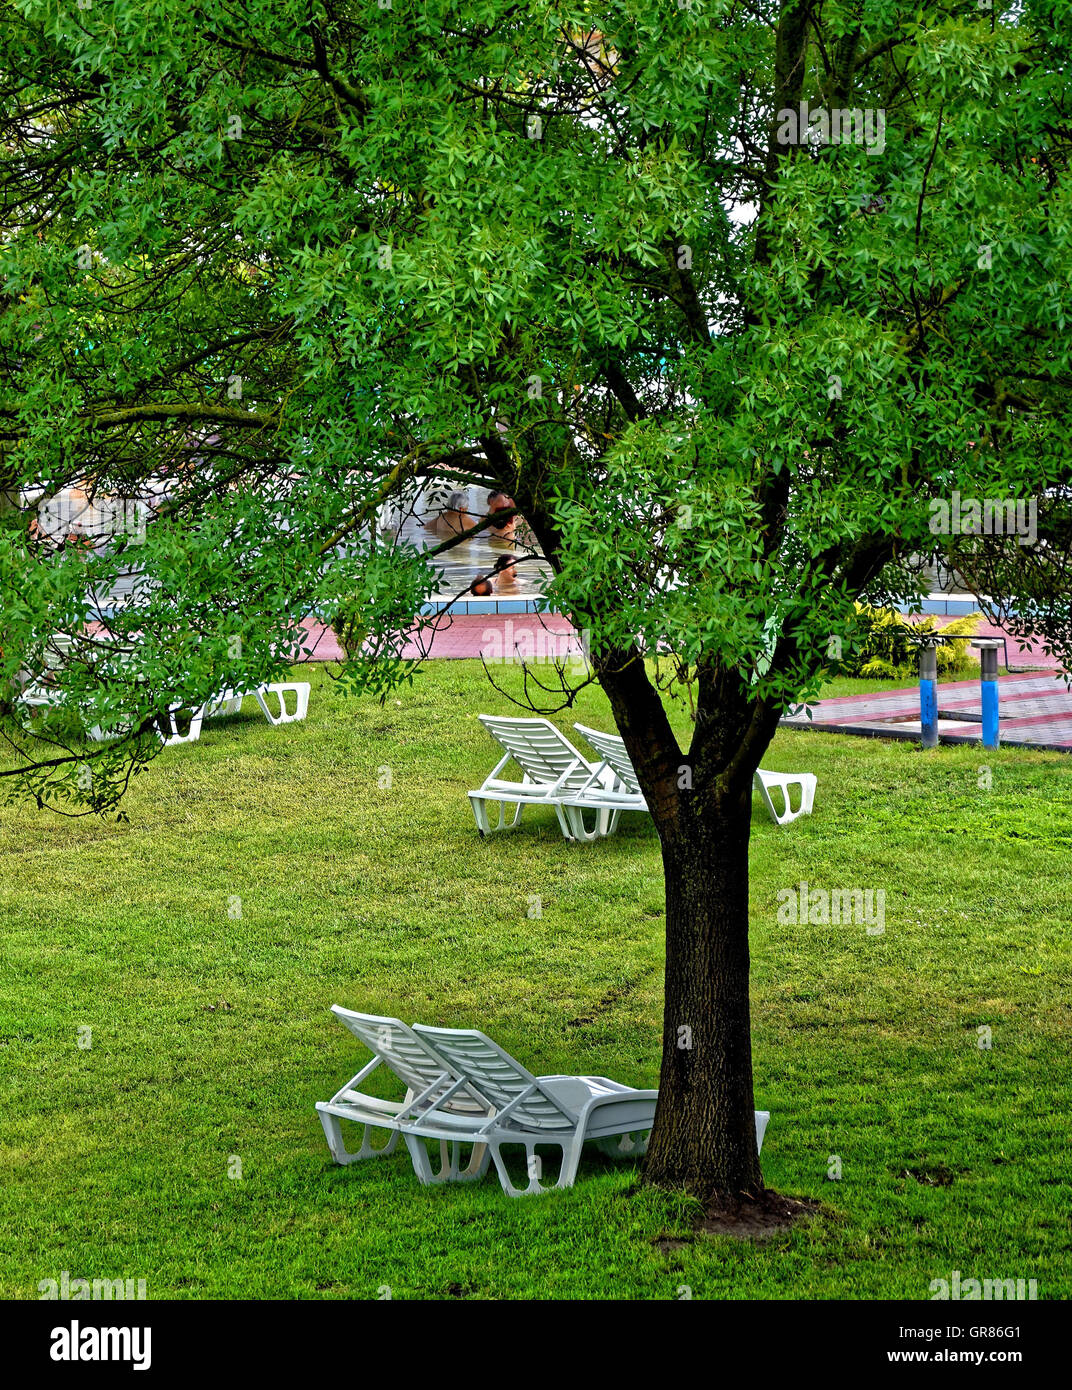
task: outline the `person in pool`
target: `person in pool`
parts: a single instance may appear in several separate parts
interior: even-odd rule
[[[512,497],[498,490],[489,491],[487,503],[487,511],[489,516],[493,516],[497,512],[506,512],[515,511],[516,503]],[[517,516],[509,516],[502,521],[501,525],[492,524],[488,528],[487,535],[492,539],[513,541],[516,528]]]
[[[517,561],[514,557],[502,561],[492,577],[496,593],[516,593],[519,587]]]
[[[444,538],[463,534],[477,525],[478,519],[468,511],[469,496],[465,490],[459,489],[450,493],[444,507],[430,524],[426,523],[427,528],[433,530]]]

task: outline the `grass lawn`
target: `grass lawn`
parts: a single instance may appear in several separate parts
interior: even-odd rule
[[[1039,1298],[1072,1297],[1069,1040],[1072,1035],[1072,761],[1058,754],[947,747],[925,754],[912,744],[780,731],[764,766],[818,773],[815,815],[779,831],[755,800],[752,843],[753,1015],[757,1104],[773,1112],[762,1155],[769,1186],[824,1203],[824,1217],[758,1244],[690,1234],[693,1206],[676,1195],[634,1190],[635,1169],[592,1155],[571,1192],[510,1201],[496,1183],[422,1190],[405,1154],[341,1169],[331,1164],[315,1109],[367,1060],[327,1009],[331,1005],[488,1031],[536,1072],[602,1073],[639,1086],[657,1082],[664,909],[658,843],[650,822],[634,815],[605,843],[567,845],[550,811],[526,810],[520,831],[480,841],[464,795],[497,760],[474,712],[507,709],[475,663],[437,662],[387,705],[341,696],[317,668],[308,722],[272,730],[257,713],[208,725],[198,745],[167,750],[131,788],[125,825],[10,808],[0,813],[0,1295],[35,1299],[42,1278],[146,1278],[149,1297],[357,1298],[426,1297],[675,1298],[683,1284],[697,1297],[928,1298],[933,1278],[1036,1278]],[[886,930],[777,923],[778,891],[803,879],[815,887],[886,888]],[[603,696],[590,689],[560,722],[612,727]],[[685,1240],[663,1254],[659,1236]]]

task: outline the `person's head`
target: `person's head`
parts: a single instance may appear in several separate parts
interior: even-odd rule
[[[514,511],[516,505],[513,499],[507,495],[501,492],[495,495],[495,501],[489,501],[488,514],[492,519],[489,529],[489,535],[493,538],[508,539],[513,535],[516,525],[516,515],[506,514]],[[503,514],[499,520],[499,513]]]
[[[493,589],[492,584],[488,577],[482,574],[478,574],[473,581],[470,587],[470,591],[476,596],[484,597],[492,595]]]
[[[464,490],[459,489],[451,492],[448,497],[446,505],[446,510],[453,512],[462,512],[467,509],[469,500],[468,493]]]

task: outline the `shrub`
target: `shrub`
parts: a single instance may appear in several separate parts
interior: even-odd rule
[[[976,664],[967,645],[977,629],[981,616],[978,612],[959,618],[939,629],[934,616],[927,616],[913,623],[893,609],[874,608],[857,602],[855,629],[839,667],[839,674],[877,679],[896,679],[917,674],[921,639],[928,634],[940,635],[944,640],[937,645],[936,654],[939,675],[969,674]]]

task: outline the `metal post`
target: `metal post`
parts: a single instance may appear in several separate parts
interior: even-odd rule
[[[998,662],[997,653],[1000,641],[992,639],[974,639],[970,645],[980,651],[981,687],[982,742],[985,749],[998,749],[1000,745],[1000,732],[997,675]]]
[[[933,748],[938,746],[937,679],[936,645],[932,642],[925,642],[921,645],[919,661],[920,681],[921,736],[923,748]]]

